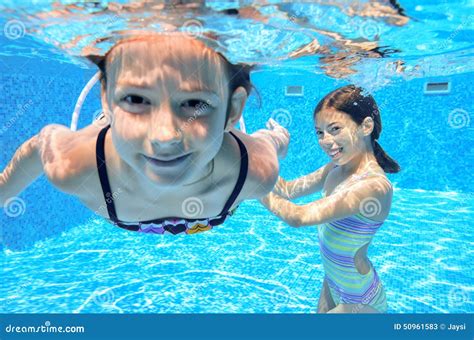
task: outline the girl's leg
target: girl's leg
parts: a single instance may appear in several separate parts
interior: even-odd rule
[[[357,313],[379,313],[381,312],[372,307],[368,305],[364,304],[338,304],[337,306],[327,312],[328,313],[352,313],[350,314]]]
[[[318,313],[326,313],[330,310],[336,307],[336,305],[334,302],[330,293],[329,287],[326,279],[324,279],[322,287],[318,304]]]

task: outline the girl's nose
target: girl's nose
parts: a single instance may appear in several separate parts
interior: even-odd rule
[[[181,142],[182,136],[182,132],[179,125],[178,121],[171,109],[172,108],[160,108],[160,109],[152,113],[152,117],[148,131],[148,137],[150,141],[154,144],[158,146],[164,146]]]
[[[333,136],[331,134],[323,132],[323,135],[321,139],[320,138],[320,143],[324,146],[331,146],[334,142]]]

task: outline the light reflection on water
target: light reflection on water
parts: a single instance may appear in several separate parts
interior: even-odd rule
[[[1,312],[29,312],[68,313],[72,312],[151,313],[311,313],[315,312],[323,277],[323,272],[319,253],[316,227],[291,228],[272,216],[255,201],[244,202],[226,225],[201,234],[185,237],[142,235],[123,231],[101,220],[73,228],[54,238],[37,243],[35,248],[22,252],[4,251],[2,258],[4,277],[0,297]],[[376,234],[368,254],[386,288],[390,313],[462,313],[474,311],[473,290],[474,271],[470,265],[474,261],[473,199],[471,194],[448,193],[408,190],[397,190],[391,214],[386,222]]]

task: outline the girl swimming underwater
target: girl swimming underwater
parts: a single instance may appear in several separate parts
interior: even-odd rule
[[[280,178],[272,192],[260,201],[273,213],[294,227],[319,225],[318,230],[320,248],[325,274],[317,311],[324,313],[361,313],[386,312],[387,307],[384,289],[375,269],[367,257],[367,249],[375,234],[389,214],[392,198],[393,188],[383,172],[395,173],[400,170],[398,164],[384,152],[378,142],[382,128],[379,110],[372,96],[363,94],[362,89],[349,84],[330,93],[317,105],[314,114],[315,126],[320,146],[332,161],[313,173],[291,181],[286,181]],[[288,200],[314,193],[323,189],[323,198],[301,206],[292,203]]]
[[[240,118],[251,87],[249,76],[250,68],[244,65],[234,65],[202,42],[181,34],[149,34],[122,39],[102,58],[92,58],[102,71],[101,86],[101,98],[104,117],[76,133],[61,125],[48,125],[19,148],[1,175],[0,198],[3,206],[9,197],[17,195],[43,172],[51,183],[60,190],[76,197],[87,207],[125,229],[148,233],[191,234],[209,229],[224,222],[242,200],[262,197],[270,191],[278,177],[278,156],[285,153],[289,136],[284,127],[273,125],[272,130],[260,130],[251,135],[244,134],[233,127]]]

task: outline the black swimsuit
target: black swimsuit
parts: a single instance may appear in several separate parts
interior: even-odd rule
[[[236,208],[230,209],[238,196],[245,182],[248,170],[248,156],[246,147],[236,135],[230,132],[237,142],[239,146],[241,159],[239,175],[235,186],[232,192],[219,215],[215,217],[196,219],[192,219],[176,217],[170,217],[138,222],[126,222],[118,220],[114,202],[114,197],[111,190],[106,168],[104,147],[106,134],[110,126],[107,126],[101,130],[98,136],[96,146],[96,159],[99,177],[110,221],[119,227],[129,230],[147,233],[164,234],[192,234],[212,229],[212,227],[222,224],[228,216],[232,215]],[[202,202],[196,197],[191,197],[183,202],[183,209],[191,211],[190,215],[192,216],[195,209],[202,210]],[[189,209],[185,208],[188,203]]]

